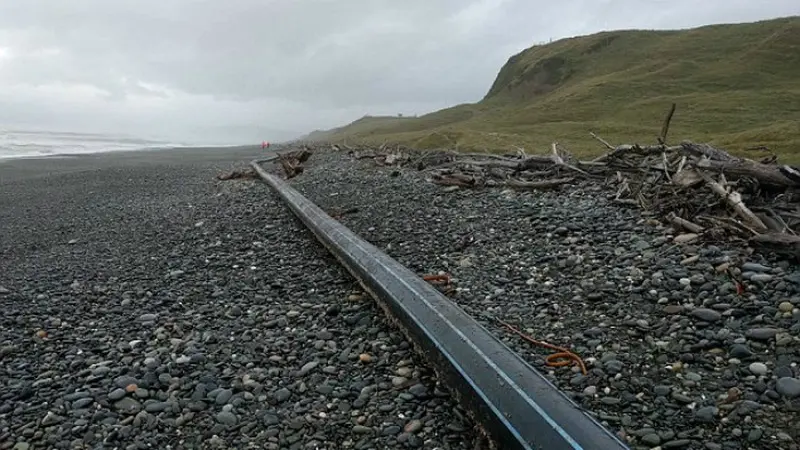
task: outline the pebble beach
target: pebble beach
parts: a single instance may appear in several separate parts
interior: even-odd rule
[[[478,430],[399,332],[262,182],[251,180],[218,181],[215,177],[264,153],[259,148],[128,153],[0,162],[0,385],[0,449],[67,448],[289,448],[294,449],[485,448]],[[800,442],[800,266],[726,242],[697,242],[637,209],[612,205],[602,184],[579,184],[541,192],[447,188],[428,183],[421,172],[354,160],[342,152],[319,151],[291,184],[345,225],[420,275],[445,273],[451,276],[455,301],[633,449],[797,449]],[[530,344],[497,321],[501,319],[533,338],[570,349],[583,359],[586,374],[576,365],[555,367],[544,364],[550,351]],[[743,281],[740,290],[730,274]]]
[[[252,180],[221,182],[215,176],[264,153],[258,148],[117,153],[66,158],[11,160],[0,163],[0,378],[0,449],[36,449],[257,448],[284,449],[483,448],[473,425],[398,330],[392,329],[374,304],[277,199],[266,185]]]

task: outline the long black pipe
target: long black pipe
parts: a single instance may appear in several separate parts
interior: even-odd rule
[[[552,384],[475,320],[431,285],[374,246],[365,241],[331,217],[278,177],[267,173],[260,165],[261,160],[250,163],[261,178],[273,188],[302,222],[399,324],[409,336],[426,354],[464,407],[470,411],[500,449],[532,449],[555,450],[563,449],[608,450],[627,449],[624,444],[578,407]]]

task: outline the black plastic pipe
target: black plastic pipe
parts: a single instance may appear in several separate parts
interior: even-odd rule
[[[321,242],[399,324],[415,343],[424,351],[460,402],[475,417],[499,449],[586,450],[615,450],[627,448],[624,444],[562,393],[551,383],[496,337],[435,288],[379,249],[360,238],[278,177],[268,173],[260,166],[261,160],[250,163],[261,178],[273,188],[293,212]]]

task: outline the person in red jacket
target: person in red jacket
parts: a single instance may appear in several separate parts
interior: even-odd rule
[[[270,145],[269,142],[263,141],[262,142],[262,149],[268,149]]]

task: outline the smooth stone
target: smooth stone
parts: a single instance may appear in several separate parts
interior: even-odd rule
[[[392,436],[396,435],[400,433],[402,429],[400,426],[394,425],[390,425],[385,428],[381,431],[381,435],[384,436]]]
[[[785,301],[779,304],[778,308],[781,312],[788,313],[793,311],[794,307],[794,306],[791,302]]]
[[[304,376],[313,370],[319,365],[319,361],[310,361],[302,366],[297,375],[301,377]]]
[[[652,447],[659,445],[661,443],[661,439],[659,435],[655,433],[648,433],[641,437],[641,441],[642,443]]]
[[[93,403],[95,399],[91,398],[83,398],[81,399],[75,400],[71,405],[73,409],[82,409],[87,407]]]
[[[698,409],[694,412],[694,419],[699,422],[706,423],[713,423],[718,413],[718,408],[711,406],[705,406]]]
[[[139,322],[154,322],[158,317],[156,314],[148,313],[139,316],[138,319]]]
[[[600,400],[603,404],[611,406],[620,404],[621,403],[621,399],[616,397],[602,397]]]
[[[231,412],[227,411],[221,411],[215,415],[215,419],[220,423],[224,425],[231,426],[236,425],[238,421],[237,416]]]
[[[792,335],[788,333],[778,333],[775,338],[775,342],[777,346],[786,346],[792,343],[794,339]]]
[[[661,396],[661,397],[669,395],[671,391],[671,387],[666,385],[658,385],[654,387],[653,391],[656,396]]]
[[[747,262],[741,266],[741,272],[767,272],[771,270],[769,267],[757,263]]]
[[[730,349],[729,353],[730,357],[740,359],[747,358],[753,355],[753,354],[749,347],[743,344],[733,344]]]
[[[750,442],[755,442],[759,440],[760,440],[763,435],[763,430],[759,428],[754,428],[748,433],[747,440]]]
[[[230,389],[224,389],[220,391],[216,395],[215,399],[215,403],[218,405],[223,405],[227,403],[233,395],[233,391]]]
[[[137,413],[141,410],[142,406],[139,402],[134,399],[129,397],[126,397],[119,400],[114,403],[114,408],[124,413],[133,414]]]
[[[698,239],[699,238],[699,234],[693,233],[684,233],[686,234],[681,234],[673,238],[673,242],[677,244],[683,244],[692,242]]]
[[[700,374],[693,372],[687,372],[684,376],[685,379],[690,381],[697,382],[701,381],[702,377]]]
[[[777,378],[787,378],[785,377],[791,378],[795,376],[791,367],[787,365],[782,365],[777,367],[776,367],[774,371],[774,376]]]
[[[428,396],[428,392],[427,388],[423,385],[421,384],[417,384],[415,385],[410,387],[408,390],[411,394],[418,398],[423,398]]]
[[[408,379],[404,377],[396,376],[391,378],[391,382],[394,387],[399,387],[405,385],[408,381]]]
[[[108,394],[108,399],[112,401],[116,401],[121,399],[126,396],[127,392],[126,393],[125,389],[120,388],[116,388]]]
[[[170,407],[172,405],[168,402],[154,402],[145,404],[145,411],[149,413],[157,413],[162,412]]]
[[[737,411],[739,414],[746,415],[751,413],[761,408],[761,404],[757,402],[749,400],[744,400],[738,405]]]
[[[372,432],[372,429],[368,427],[361,425],[355,425],[352,429],[354,433],[359,434],[367,434]]]
[[[759,282],[765,283],[771,281],[773,278],[773,276],[769,274],[765,273],[755,273],[757,274],[753,274],[750,278],[750,281]]]
[[[748,367],[751,373],[755,375],[761,376],[765,375],[768,371],[768,367],[763,363],[759,362],[753,362]]]
[[[414,419],[416,420],[412,420],[405,425],[404,430],[405,432],[410,433],[414,433],[422,429],[423,425],[421,421]]]
[[[291,395],[291,391],[288,390],[290,389],[285,388],[281,388],[275,392],[275,399],[279,402],[283,402],[289,399]]]
[[[769,340],[775,337],[779,331],[775,328],[761,327],[756,328],[752,328],[746,331],[745,336],[748,338],[756,340]]]
[[[788,377],[784,377],[777,380],[775,390],[780,394],[788,398],[793,398],[800,397],[800,379]]]
[[[671,397],[675,400],[679,402],[687,404],[692,403],[692,398],[686,395],[680,393],[676,391],[673,391]]]
[[[139,385],[139,380],[131,376],[124,375],[116,378],[115,377],[114,384],[116,387],[125,389],[130,385]]]
[[[691,315],[701,320],[708,322],[715,322],[721,319],[722,315],[718,312],[714,310],[705,308],[697,308],[692,311]]]
[[[64,418],[50,411],[49,410],[41,422],[41,425],[45,427],[56,425],[64,420]]]

